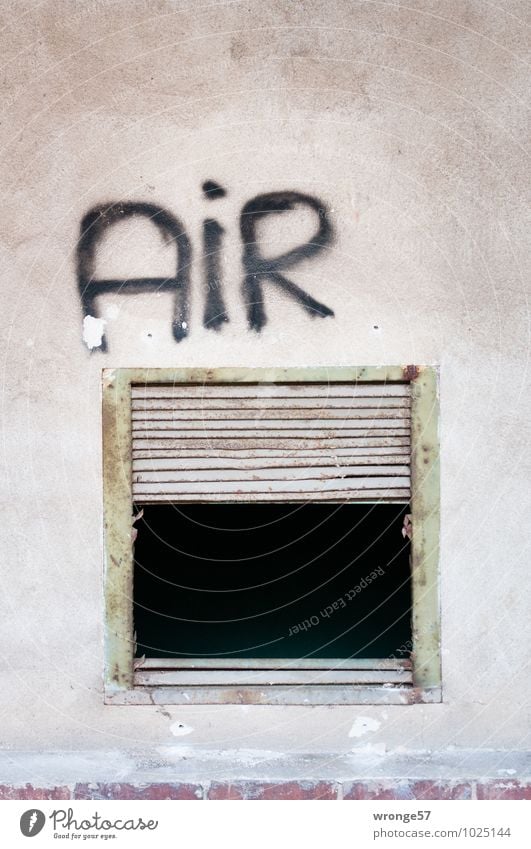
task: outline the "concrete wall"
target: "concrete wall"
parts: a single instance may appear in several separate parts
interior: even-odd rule
[[[529,730],[529,677],[523,672],[529,656],[530,391],[527,369],[529,320],[523,201],[528,174],[526,158],[524,2],[469,0],[382,2],[193,2],[28,2],[2,3],[1,249],[3,454],[2,460],[1,743],[9,751],[152,750],[172,761],[224,749],[221,772],[284,752],[382,758],[384,751],[521,750]],[[102,700],[102,519],[100,369],[128,366],[255,366],[387,364],[436,363],[441,369],[443,705],[385,707],[109,707]],[[75,254],[81,219],[93,205],[116,201],[160,204],[183,222],[193,248],[188,336],[177,344],[171,333],[172,295],[104,296],[100,301],[109,350],[90,352],[83,340],[83,313],[77,289]],[[272,191],[309,193],[329,208],[335,236],[326,249],[291,270],[290,277],[335,314],[313,318],[290,296],[264,285],[267,323],[260,332],[249,329],[242,292],[240,212],[250,198]],[[100,276],[170,275],[176,260],[154,230],[137,218],[117,225],[97,254]],[[218,332],[203,326],[205,290],[200,228],[205,217],[215,217],[225,228],[222,289],[229,319]],[[276,256],[311,236],[314,213],[298,208],[260,226],[262,250]],[[207,201],[200,189],[206,179],[222,184],[227,196]],[[348,736],[359,715],[374,718],[363,737]],[[176,721],[193,730],[176,740]],[[491,768],[512,767],[501,754]]]

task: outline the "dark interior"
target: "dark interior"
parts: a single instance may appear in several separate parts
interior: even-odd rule
[[[138,656],[222,658],[333,658],[406,656],[411,634],[409,543],[400,533],[407,505],[379,504],[237,504],[145,505],[143,518],[137,522],[138,536],[135,545],[134,614]]]

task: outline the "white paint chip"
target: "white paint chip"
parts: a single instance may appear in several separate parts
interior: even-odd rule
[[[369,732],[377,730],[380,726],[380,722],[370,717],[358,716],[354,722],[349,732],[349,737],[354,738],[352,737],[358,738]]]
[[[106,322],[104,318],[96,318],[90,315],[86,315],[83,321],[83,340],[90,351],[101,346]]]
[[[193,728],[181,722],[177,721],[170,726],[171,733],[175,736],[184,736],[193,732]]]

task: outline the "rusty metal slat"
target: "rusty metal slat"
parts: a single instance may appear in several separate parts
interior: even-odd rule
[[[190,440],[207,439],[213,441],[231,439],[246,440],[246,445],[268,441],[285,440],[313,440],[317,443],[329,442],[335,439],[341,439],[345,440],[366,437],[380,437],[407,436],[409,429],[396,427],[390,428],[376,427],[372,428],[363,426],[359,428],[331,429],[316,429],[309,432],[302,429],[266,429],[253,431],[249,429],[235,430],[196,430],[192,431],[180,430],[155,431],[133,430],[133,444],[140,440],[152,440],[173,439]]]
[[[398,476],[409,479],[409,466],[399,465],[393,466],[369,465],[343,467],[340,471],[336,467],[316,468],[309,465],[301,468],[262,469],[258,468],[243,470],[164,470],[139,472],[133,471],[133,480],[134,484],[182,482],[201,482],[260,481],[267,485],[267,481],[286,480],[327,480],[354,479],[367,476],[389,477]]]
[[[383,457],[358,457],[342,458],[342,462],[316,457],[305,457],[299,460],[273,459],[261,460],[256,457],[238,461],[234,460],[184,460],[180,459],[168,460],[134,460],[133,465],[133,474],[156,474],[176,472],[187,474],[191,472],[202,474],[206,473],[215,475],[236,472],[242,474],[265,473],[267,470],[289,474],[310,469],[329,474],[344,475],[364,469],[369,473],[378,468],[389,469],[390,474],[398,474],[403,468],[409,475],[409,464],[405,455],[395,457],[391,454]]]
[[[315,669],[332,670],[338,668],[349,670],[412,670],[412,663],[410,659],[380,658],[250,658],[219,658],[143,657],[135,660],[135,670],[152,670],[205,669],[245,670],[258,669],[273,670],[294,669]]]
[[[362,457],[368,462],[379,462],[379,457],[383,457],[385,462],[405,462],[404,458],[410,455],[409,443],[406,439],[405,444],[377,445],[352,445],[345,448],[340,447],[328,450],[324,449],[279,449],[255,448],[250,457],[247,450],[231,449],[218,449],[214,455],[210,445],[205,449],[197,449],[189,448],[187,443],[178,453],[170,448],[146,451],[142,448],[133,450],[133,464],[160,461],[178,464],[182,463],[186,464],[198,460],[200,468],[216,468],[219,462],[219,468],[225,468],[228,461],[234,461],[239,466],[243,464],[252,464],[258,461],[266,466],[278,466],[284,463],[291,465],[304,464],[310,458],[315,465],[323,464],[327,465],[331,464],[340,465],[351,461],[356,462]],[[173,468],[170,464],[166,468]]]
[[[240,419],[234,418],[226,420],[218,419],[210,420],[204,419],[190,420],[160,419],[154,420],[148,419],[132,420],[133,436],[144,431],[158,431],[162,432],[171,431],[179,432],[190,431],[212,432],[223,431],[244,431],[249,432],[253,435],[277,430],[322,431],[323,433],[336,430],[354,430],[391,429],[410,428],[410,420],[408,416],[390,418],[374,416],[374,417],[335,418],[330,420],[289,418],[283,419],[267,419],[260,417],[253,419]]]
[[[176,426],[208,423],[208,426],[232,422],[251,427],[267,422],[283,422],[279,426],[284,426],[284,422],[301,422],[306,426],[313,427],[315,421],[328,425],[335,422],[392,420],[399,421],[406,420],[410,422],[411,415],[409,407],[392,409],[369,408],[347,409],[329,409],[304,410],[291,408],[287,409],[225,410],[149,410],[133,411],[132,420],[135,427],[141,423],[150,423],[153,427],[158,423],[172,423]]]
[[[284,411],[289,414],[294,410],[300,410],[305,414],[317,411],[340,410],[376,409],[380,410],[411,409],[411,400],[409,396],[368,396],[312,398],[276,398],[264,396],[245,398],[210,398],[206,399],[172,398],[164,398],[132,399],[132,411],[153,411],[206,412],[211,411],[215,414],[220,412],[234,410],[261,410]]]
[[[367,684],[412,684],[412,672],[405,670],[344,670],[340,669],[328,670],[222,670],[209,669],[211,670],[183,670],[173,671],[167,670],[135,671],[135,686],[187,686],[262,685],[276,685],[342,684],[346,685]]]
[[[319,451],[363,447],[410,446],[410,435],[373,435],[368,437],[361,435],[354,437],[333,438],[329,437],[311,439],[302,437],[269,439],[243,438],[240,434],[237,438],[219,437],[215,439],[194,437],[186,438],[175,438],[171,437],[159,438],[150,437],[133,439],[133,452],[147,452],[158,449],[168,449],[175,451],[182,449],[210,451],[212,456],[217,456],[221,450],[237,450],[248,456],[251,451],[253,455],[258,450],[265,450],[272,452],[281,449],[287,449],[293,452],[308,449],[314,449]]]
[[[371,504],[376,501],[383,503],[402,504],[408,504],[411,497],[410,487],[406,489],[382,489],[348,490],[324,492],[263,492],[259,494],[251,492],[237,492],[229,494],[225,493],[209,492],[182,495],[159,492],[134,493],[134,500],[136,504],[169,504],[181,501],[189,504],[217,502],[229,503],[234,502],[248,502],[287,501],[295,504],[318,501],[325,501],[343,504],[348,501],[354,501],[365,504]]]
[[[311,466],[316,468],[342,470],[350,466],[377,466],[381,464],[400,466],[406,464],[409,469],[407,449],[403,454],[382,454],[383,449],[379,449],[379,454],[369,455],[363,448],[364,453],[347,457],[330,457],[316,453],[303,455],[278,457],[214,457],[207,455],[191,458],[181,456],[176,458],[172,452],[166,457],[141,457],[133,459],[133,472],[190,471],[241,470],[248,469],[252,471],[259,469],[297,469]],[[384,449],[391,451],[396,449]]]
[[[327,398],[352,397],[410,397],[410,388],[408,384],[385,383],[365,384],[312,383],[302,384],[213,384],[191,385],[187,384],[165,385],[150,384],[146,385],[133,385],[131,389],[132,399],[171,398],[226,398],[230,400],[237,398],[318,398],[322,401]]]
[[[329,490],[340,491],[375,489],[407,489],[410,484],[409,476],[390,477],[386,476],[374,477],[337,478],[325,480],[318,479],[292,480],[245,480],[232,482],[227,480],[190,482],[172,481],[165,483],[150,482],[146,483],[133,481],[133,494],[154,493],[160,492],[168,495],[177,494],[197,494],[205,491],[230,494],[237,493],[264,493],[282,492],[289,493],[320,492]]]

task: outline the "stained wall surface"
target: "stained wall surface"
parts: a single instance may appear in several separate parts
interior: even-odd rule
[[[2,747],[46,751],[71,749],[189,751],[275,752],[446,751],[450,748],[524,749],[529,731],[529,604],[530,428],[528,260],[525,250],[527,162],[526,4],[517,0],[410,0],[396,3],[326,0],[220,2],[4,1],[0,14],[2,86],[1,157],[2,438],[0,676]],[[441,565],[443,704],[384,707],[112,707],[103,705],[102,496],[100,370],[132,366],[317,366],[432,363],[440,368],[442,491]],[[176,251],[147,219],[156,205],[175,218],[190,243],[189,302],[172,332],[175,292],[112,293],[101,296],[84,327],[76,254],[81,221],[95,206],[110,204],[137,205],[101,237],[91,268],[102,279],[175,276]],[[240,218],[245,204],[270,192],[281,193],[289,210],[263,218],[255,231],[262,257],[278,257],[308,240],[324,217],[332,224],[312,257],[302,257],[284,274],[314,300],[311,304],[266,280],[258,294],[246,289]],[[218,287],[209,287],[202,225],[207,217],[219,223],[209,237],[222,240]],[[219,183],[226,195],[206,199],[203,182]],[[315,199],[314,204],[294,202],[293,192]],[[103,318],[108,350],[97,348],[103,326]]]

